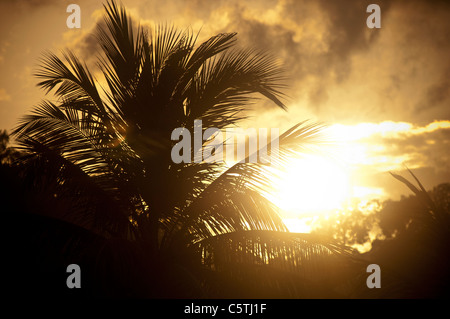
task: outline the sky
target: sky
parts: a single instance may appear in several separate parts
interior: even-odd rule
[[[282,131],[306,119],[327,123],[331,136],[337,140],[339,147],[333,150],[346,175],[347,182],[332,184],[341,177],[329,172],[335,171],[329,162],[310,167],[321,170],[320,181],[331,187],[327,191],[350,187],[354,196],[370,195],[398,199],[401,194],[410,194],[408,189],[390,176],[389,171],[404,173],[405,167],[411,168],[427,189],[450,180],[450,1],[352,1],[260,0],[256,1],[230,0],[169,0],[165,1],[145,0],[122,0],[133,18],[147,28],[160,23],[168,23],[180,28],[200,32],[198,43],[220,32],[238,32],[238,46],[266,50],[279,59],[286,69],[287,81],[286,97],[287,113],[264,101],[257,104],[250,124],[254,127],[279,127]],[[73,49],[93,69],[98,46],[92,35],[96,23],[101,23],[103,9],[101,0],[26,0],[8,1],[0,0],[0,129],[11,130],[19,118],[47,96],[36,87],[38,80],[31,75],[37,68],[40,56],[47,50],[55,52],[67,48]],[[66,7],[73,2],[81,7],[81,29],[68,29]],[[381,9],[381,28],[369,29],[366,24],[367,5],[377,3]],[[307,174],[303,171],[297,169],[297,174]],[[298,161],[297,166],[308,163]]]

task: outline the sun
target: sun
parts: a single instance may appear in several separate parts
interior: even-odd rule
[[[331,210],[340,208],[350,197],[351,186],[350,183],[350,175],[347,168],[342,164],[330,157],[315,155],[305,155],[300,158],[291,160],[282,173],[274,186],[273,201],[284,211],[291,216],[312,215],[327,212]]]

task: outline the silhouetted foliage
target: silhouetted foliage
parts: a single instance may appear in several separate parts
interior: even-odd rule
[[[369,233],[373,230],[377,230],[377,238],[373,240],[371,250],[363,254],[361,257],[379,264],[383,270],[388,270],[406,285],[396,296],[411,298],[429,298],[449,296],[448,290],[450,280],[447,274],[450,264],[450,254],[448,248],[450,241],[450,212],[449,208],[450,192],[450,183],[440,184],[427,193],[416,177],[412,175],[419,185],[418,187],[399,175],[392,174],[410,188],[415,194],[410,196],[403,196],[399,201],[389,200],[374,206],[378,209],[368,212],[359,210],[333,215],[332,220],[325,223],[313,232],[317,234],[325,233],[333,237],[339,242],[349,245],[360,244],[369,241]]]
[[[371,240],[370,233],[375,230],[376,227],[379,227],[379,218],[381,203],[377,200],[373,200],[361,206],[359,201],[354,203],[349,207],[335,211],[325,217],[321,216],[315,223],[313,233],[318,234],[325,234],[333,238],[344,245],[352,246],[357,244],[361,245]]]
[[[429,208],[421,202],[416,195],[411,195],[407,196],[402,196],[400,200],[388,200],[381,202],[378,200],[373,200],[360,207],[359,203],[352,207],[338,211],[328,216],[326,220],[319,220],[314,232],[319,233],[326,233],[345,245],[363,244],[371,240],[369,234],[372,231],[378,235],[379,239],[391,239],[406,231],[417,230],[425,225],[421,223]],[[444,183],[434,187],[428,194],[437,207],[447,214],[450,214],[449,206],[450,190],[450,183]]]
[[[8,146],[10,142],[10,138],[9,135],[6,130],[1,130],[0,133],[0,165],[11,165],[20,155],[18,151],[12,147]]]

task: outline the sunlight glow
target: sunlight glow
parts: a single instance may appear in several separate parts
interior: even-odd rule
[[[429,134],[437,130],[450,128],[450,121],[437,121],[421,127],[415,126],[411,123],[386,121],[379,123],[361,123],[354,125],[335,124],[327,128],[324,133],[333,141],[329,144],[321,145],[318,153],[304,155],[300,158],[292,159],[285,166],[277,179],[273,181],[272,186],[273,190],[268,198],[281,209],[281,217],[290,231],[295,232],[311,232],[317,219],[332,215],[350,209],[356,203],[361,212],[369,214],[379,209],[373,200],[384,200],[388,198],[389,191],[376,180],[388,175],[389,171],[404,169],[405,165],[409,168],[421,167],[420,157],[416,156],[414,146],[409,148],[404,152],[395,152],[396,145],[422,134]],[[435,143],[435,137],[428,135],[423,142],[429,145]]]
[[[341,206],[349,196],[350,189],[349,176],[344,167],[331,159],[320,156],[313,155],[309,155],[302,158],[291,161],[288,170],[281,175],[281,182],[277,189],[274,200],[277,205],[282,209],[288,212],[305,213],[320,213]]]
[[[385,193],[382,188],[377,188],[361,186],[354,186],[352,189],[352,196],[358,198],[368,198],[375,197],[379,198],[385,196]]]
[[[283,221],[287,227],[290,232],[303,233],[310,233],[312,229],[311,224],[312,219],[310,218],[284,218]]]

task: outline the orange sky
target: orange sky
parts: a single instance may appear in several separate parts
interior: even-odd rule
[[[254,1],[224,0],[220,1],[198,0],[159,1],[149,0],[122,0],[133,17],[145,25],[152,26],[156,23],[168,22],[182,28],[190,27],[196,32],[201,28],[200,41],[220,32],[238,32],[239,44],[269,50],[283,61],[289,75],[287,113],[263,103],[257,105],[258,111],[251,125],[258,127],[279,127],[283,130],[307,118],[328,123],[335,138],[340,139],[340,155],[351,167],[352,183],[390,197],[397,197],[410,192],[387,174],[388,170],[402,171],[406,165],[414,170],[427,188],[431,188],[439,183],[450,182],[450,82],[450,3],[443,1],[325,1],[274,0]],[[91,65],[95,60],[96,42],[90,35],[95,25],[101,18],[103,0],[79,0],[61,1],[41,0],[0,1],[0,129],[12,129],[17,119],[45,96],[36,87],[37,80],[32,76],[43,50],[57,51],[69,46]],[[382,29],[367,29],[365,22],[367,17],[366,6],[372,2],[381,6]],[[66,8],[71,2],[81,6],[82,20],[80,29],[68,29]]]

